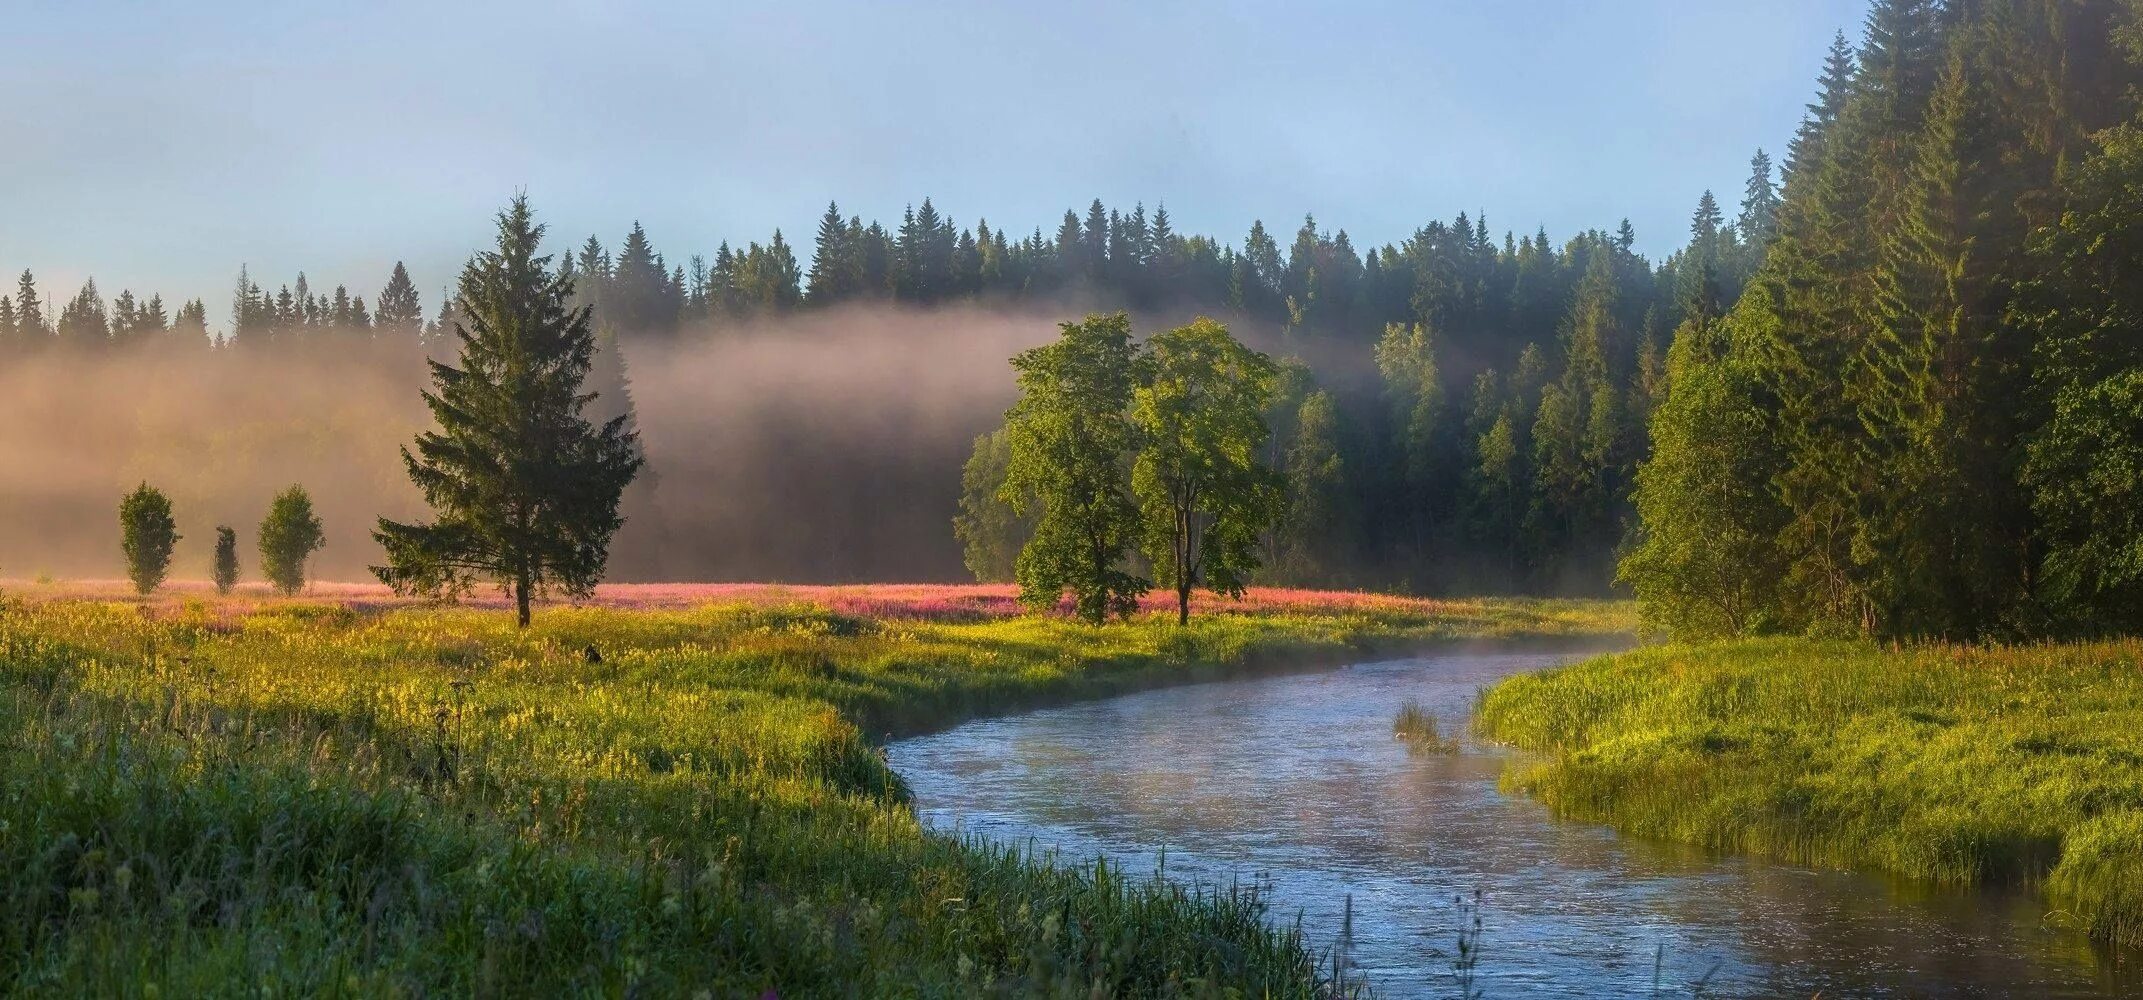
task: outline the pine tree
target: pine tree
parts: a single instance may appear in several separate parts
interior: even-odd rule
[[[547,270],[550,258],[536,255],[543,234],[523,196],[498,216],[498,249],[478,255],[464,270],[460,286],[459,366],[431,362],[435,389],[423,395],[439,427],[417,437],[415,454],[403,451],[410,475],[437,516],[430,524],[401,524],[381,518],[374,536],[386,548],[387,564],[373,569],[400,593],[459,593],[485,578],[512,591],[520,625],[529,624],[531,600],[553,587],[571,595],[587,595],[602,575],[611,538],[620,525],[618,501],[643,464],[622,416],[595,427],[581,413],[593,399],[581,389],[595,353],[588,308],[567,309],[572,291]]]

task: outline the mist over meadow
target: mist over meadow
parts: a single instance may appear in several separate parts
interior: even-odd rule
[[[626,525],[613,543],[613,579],[828,581],[967,579],[950,523],[972,438],[997,426],[1014,393],[1008,357],[1053,335],[1055,312],[947,307],[932,310],[859,307],[726,327],[718,333],[626,344],[626,372],[651,476],[628,494]],[[406,346],[326,336],[297,347],[259,351],[177,351],[147,346],[88,354],[55,351],[0,368],[0,448],[16,458],[0,470],[0,577],[115,577],[123,570],[114,527],[119,496],[144,480],[171,495],[182,535],[173,563],[176,577],[206,577],[214,525],[237,527],[246,549],[274,491],[298,482],[310,489],[328,536],[312,567],[321,580],[366,580],[380,553],[370,534],[375,517],[418,517],[425,508],[403,469],[400,450],[431,422],[419,394],[425,379],[424,359]]]

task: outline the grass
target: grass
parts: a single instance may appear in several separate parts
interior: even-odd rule
[[[1429,753],[1456,753],[1459,749],[1459,740],[1442,736],[1435,716],[1416,701],[1410,699],[1402,705],[1394,720],[1394,736],[1413,750]]]
[[[767,595],[693,607],[682,592],[643,602],[609,591],[593,607],[546,609],[524,633],[496,610],[411,606],[356,589],[330,600],[206,599],[196,587],[139,601],[90,586],[24,587],[0,609],[0,992],[122,996],[459,994],[780,995],[1319,995],[1318,957],[1252,890],[1181,887],[1103,865],[1071,870],[1013,848],[926,833],[878,742],[989,713],[1445,637],[1616,631],[1630,624],[1624,605],[1275,599],[1254,612],[1209,614],[1182,631],[1156,617],[1094,630],[1056,619],[970,614],[861,616]]]
[[[1507,775],[1509,786],[1534,794],[1563,816],[1608,823],[1628,832],[1807,863],[1873,868],[1947,884],[2013,883],[2042,888],[2062,918],[2104,941],[2143,946],[2143,642],[1994,647],[1934,646],[1894,649],[1857,644],[1763,639],[1708,647],[1655,647],[1505,681],[1481,698],[1475,731],[1542,755]]]

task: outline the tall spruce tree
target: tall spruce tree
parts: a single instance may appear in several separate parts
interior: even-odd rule
[[[398,260],[386,284],[378,295],[373,312],[373,326],[377,336],[385,340],[405,341],[413,345],[420,340],[424,318],[420,296],[403,263]]]
[[[582,413],[594,397],[582,389],[595,349],[587,308],[568,309],[573,290],[548,270],[550,257],[537,255],[543,231],[523,195],[498,216],[497,247],[474,258],[462,272],[454,332],[461,346],[457,365],[430,362],[435,389],[423,394],[439,429],[418,435],[415,453],[402,452],[411,477],[437,517],[429,524],[403,524],[381,518],[374,536],[386,550],[387,562],[373,571],[399,593],[460,593],[482,580],[496,582],[514,596],[518,624],[529,624],[532,600],[551,589],[577,596],[590,593],[604,571],[610,539],[621,524],[618,501],[643,464],[623,415],[596,427]]]

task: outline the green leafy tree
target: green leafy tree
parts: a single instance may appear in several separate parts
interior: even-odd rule
[[[219,525],[216,529],[216,541],[213,558],[212,579],[219,594],[230,594],[238,581],[240,570],[237,542],[234,528]]]
[[[423,396],[439,428],[418,435],[415,453],[402,452],[411,477],[437,517],[429,524],[403,524],[381,518],[374,536],[386,550],[387,563],[373,571],[399,593],[448,594],[465,592],[478,580],[495,581],[514,595],[519,624],[529,624],[531,599],[553,589],[575,596],[589,594],[603,573],[611,538],[620,525],[620,496],[643,465],[623,414],[596,427],[582,413],[594,396],[582,390],[596,351],[587,307],[568,308],[574,289],[548,270],[550,257],[537,255],[543,232],[523,195],[498,216],[497,247],[474,258],[462,272],[454,331],[461,345],[457,366],[431,361],[434,388]]]
[[[954,518],[955,536],[962,542],[964,563],[979,582],[992,583],[1014,581],[1019,552],[1033,529],[1030,519],[1021,517],[1000,495],[1012,460],[1011,436],[1005,429],[976,437],[972,453],[963,468],[959,511]]]
[[[272,586],[285,595],[295,594],[304,587],[306,576],[306,565],[312,554],[325,544],[323,527],[315,513],[308,493],[300,486],[295,484],[276,495],[258,530],[257,540],[264,576]]]
[[[1284,452],[1285,510],[1275,535],[1274,566],[1282,578],[1303,583],[1326,584],[1334,579],[1341,534],[1346,468],[1339,437],[1337,404],[1331,392],[1316,388],[1305,397],[1296,412],[1294,432]]]
[[[1068,590],[1078,616],[1097,625],[1112,614],[1128,618],[1151,583],[1122,566],[1140,537],[1139,510],[1131,495],[1128,461],[1135,440],[1130,415],[1137,359],[1127,315],[1119,313],[1062,324],[1058,341],[1020,353],[1012,360],[1021,396],[1006,416],[1011,455],[1000,497],[1020,516],[1036,516],[1034,533],[1020,553],[1015,569],[1023,603],[1036,611],[1053,608]]]
[[[2044,535],[2044,595],[2060,617],[2096,630],[2132,631],[2143,626],[2143,286],[2135,278],[2143,272],[2143,127],[2129,125],[2104,133],[2102,151],[2085,161],[2067,186],[2071,209],[2033,247],[2044,276],[2023,290],[2017,316],[2037,335],[2037,394],[2050,417],[2029,442],[2023,477]]]
[[[1769,475],[1777,460],[1752,378],[1727,357],[1719,320],[1699,314],[1678,329],[1668,362],[1667,395],[1651,421],[1652,455],[1638,470],[1634,502],[1641,524],[1635,544],[1618,565],[1618,578],[1638,595],[1643,623],[1649,631],[1685,640],[1737,636],[1757,630],[1774,604],[1780,561],[1775,540],[1784,518],[1769,490]]]
[[[1279,370],[1267,356],[1242,346],[1219,322],[1203,318],[1153,337],[1146,346],[1141,382],[1133,392],[1132,418],[1139,440],[1132,480],[1145,525],[1144,550],[1159,577],[1169,585],[1177,598],[1179,624],[1187,624],[1192,591],[1201,584],[1217,594],[1240,598],[1251,573],[1259,567],[1258,538],[1281,515],[1285,494],[1280,477],[1260,459],[1270,434],[1264,415],[1271,404]]]
[[[175,544],[182,538],[177,532],[170,501],[162,492],[144,482],[124,497],[119,509],[123,549],[129,577],[139,594],[148,594],[157,589],[166,578]]]

